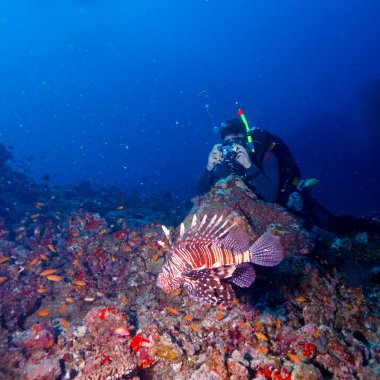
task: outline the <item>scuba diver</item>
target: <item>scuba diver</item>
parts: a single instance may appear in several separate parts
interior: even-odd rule
[[[370,233],[380,234],[380,223],[375,220],[348,215],[336,216],[312,198],[310,190],[320,181],[314,178],[302,180],[300,170],[289,148],[279,137],[259,128],[249,128],[248,124],[241,108],[238,112],[242,119],[231,119],[223,122],[218,129],[223,143],[214,145],[208,157],[207,165],[198,183],[197,190],[199,194],[207,192],[219,180],[233,174],[243,177],[248,186],[263,200],[280,204],[285,207],[296,216],[302,219],[305,228],[310,229],[315,225],[323,229],[340,235],[363,231]]]

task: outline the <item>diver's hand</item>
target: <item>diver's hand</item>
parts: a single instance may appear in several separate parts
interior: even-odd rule
[[[219,147],[223,144],[215,144],[213,148],[209,155],[208,159],[207,168],[208,171],[212,171],[215,166],[216,165],[221,163],[223,159],[223,157],[222,153],[219,149]]]
[[[246,149],[246,148],[241,145],[237,144],[232,145],[237,148],[236,153],[237,151],[237,155],[236,159],[245,169],[249,169],[252,165],[249,155]]]

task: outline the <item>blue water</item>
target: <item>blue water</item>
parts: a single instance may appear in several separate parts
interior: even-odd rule
[[[185,199],[194,195],[197,179],[205,165],[209,151],[219,138],[211,132],[214,125],[234,116],[238,107],[243,107],[250,123],[259,125],[282,137],[292,149],[305,177],[318,177],[321,181],[314,196],[334,212],[364,215],[380,212],[380,176],[378,172],[380,133],[380,35],[379,28],[380,0],[338,0],[234,0],[82,0],[1,0],[0,8],[0,142],[13,147],[14,165],[40,183],[45,172],[51,175],[51,184],[72,183],[80,179],[90,179],[99,184],[115,184],[124,189],[135,189],[143,193],[168,190]]]

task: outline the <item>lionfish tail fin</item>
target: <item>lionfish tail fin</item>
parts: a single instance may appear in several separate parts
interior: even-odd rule
[[[274,266],[279,264],[283,260],[284,256],[284,251],[279,239],[272,234],[270,232],[265,233],[258,239],[255,242],[249,249],[252,259],[252,263],[263,266]]]

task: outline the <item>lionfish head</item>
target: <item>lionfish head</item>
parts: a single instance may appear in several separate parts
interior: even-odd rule
[[[157,286],[165,291],[165,292],[170,293],[178,289],[181,285],[181,281],[180,277],[175,277],[171,275],[167,267],[168,266],[163,265],[162,272],[158,275],[157,282]]]

